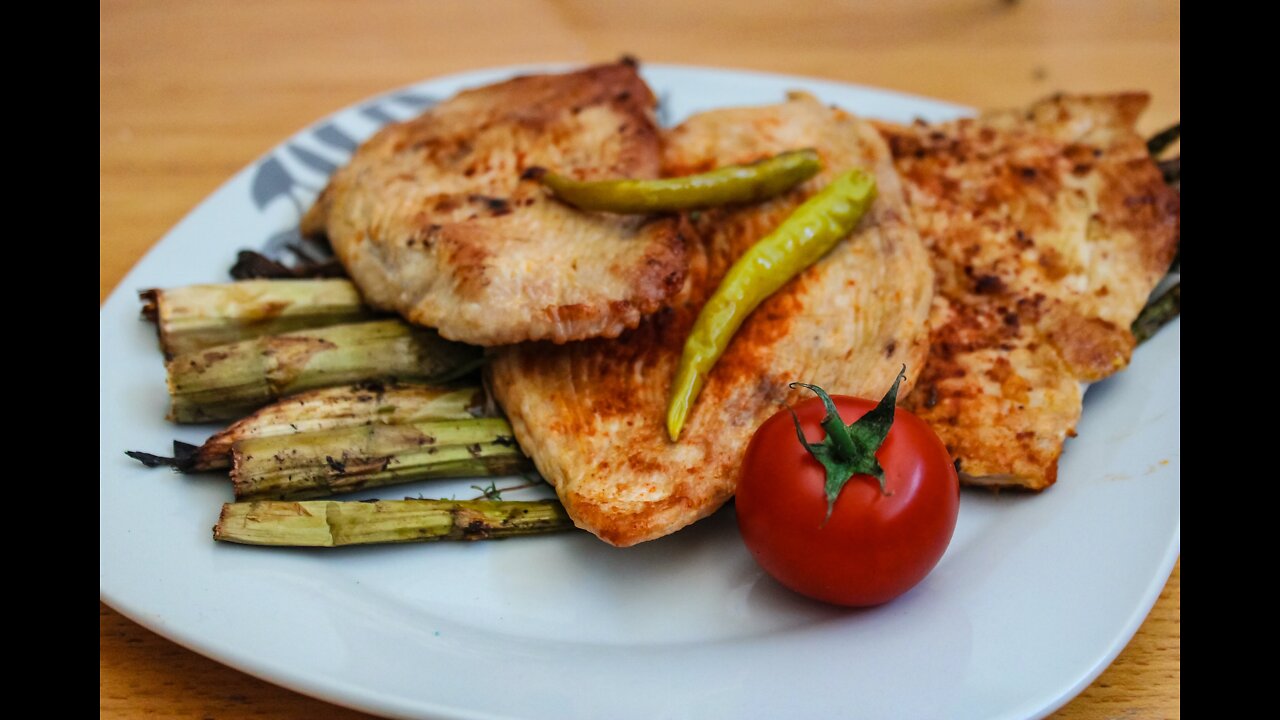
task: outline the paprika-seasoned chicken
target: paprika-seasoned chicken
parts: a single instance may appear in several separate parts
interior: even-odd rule
[[[666,175],[686,175],[729,164],[751,162],[783,151],[813,147],[823,159],[823,172],[791,192],[760,205],[723,208],[690,215],[689,278],[672,305],[617,339],[561,345],[529,344],[498,350],[490,367],[491,387],[510,419],[520,444],[555,489],[575,523],[614,545],[627,546],[667,535],[713,512],[733,495],[745,447],[759,423],[802,394],[787,387],[793,380],[819,384],[830,392],[880,397],[904,363],[909,368],[904,392],[924,363],[933,278],[926,252],[913,227],[887,147],[870,124],[799,94],[781,105],[711,111],[695,116],[668,133],[662,161]],[[879,196],[856,230],[819,261],[762,304],[745,322],[708,378],[677,443],[669,441],[664,424],[669,389],[688,333],[701,307],[734,260],[832,177],[856,165],[875,173]]]
[[[937,125],[881,126],[894,155],[916,226],[929,249],[937,279],[929,360],[905,405],[929,422],[959,461],[962,479],[969,484],[1042,489],[1055,482],[1059,456],[1082,411],[1082,384],[1099,380],[1125,367],[1135,343],[1129,328],[1175,255],[1180,231],[1180,195],[1166,185],[1134,126],[1149,98],[1136,93],[1098,96],[1056,96],[1017,112],[1002,112]]]
[[[660,138],[652,116],[656,100],[631,63],[621,62],[565,74],[528,76],[460,93],[413,120],[388,126],[359,148],[348,165],[337,171],[303,222],[303,232],[327,235],[338,257],[371,306],[400,313],[412,322],[434,327],[446,338],[485,346],[544,339],[559,342],[619,334],[662,306],[683,284],[686,262],[675,219],[580,212],[548,197],[536,181],[521,178],[528,167],[545,166],[579,179],[657,177],[660,161]]]

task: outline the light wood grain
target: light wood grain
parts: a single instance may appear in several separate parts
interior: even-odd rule
[[[845,1],[663,0],[596,2],[589,0],[527,0],[352,3],[335,0],[165,3],[104,0],[100,7],[100,297],[104,300],[143,253],[197,203],[242,167],[303,126],[343,106],[391,88],[450,72],[517,63],[605,60],[627,52],[649,61],[751,68],[865,83],[984,107],[1017,106],[1054,91],[1145,89],[1155,96],[1143,129],[1154,130],[1180,117],[1180,10],[1178,2],[950,0]],[[250,678],[165,641],[101,606],[101,709],[104,717],[363,717]],[[1054,717],[1083,719],[1180,717],[1180,573],[1176,568],[1155,608],[1133,641],[1105,674]]]

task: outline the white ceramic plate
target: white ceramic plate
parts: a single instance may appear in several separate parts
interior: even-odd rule
[[[259,677],[333,702],[389,715],[461,718],[665,718],[669,717],[1028,718],[1047,714],[1083,689],[1122,649],[1152,606],[1178,555],[1180,519],[1180,325],[1176,322],[1138,350],[1130,369],[1090,390],[1078,437],[1068,444],[1058,484],[1042,495],[964,493],[957,530],[947,555],[923,584],[887,607],[843,612],[798,598],[761,574],[741,544],[730,509],[668,538],[626,550],[613,549],[583,533],[495,542],[311,551],[276,550],[214,544],[208,531],[231,492],[225,480],[144,469],[124,456],[124,449],[163,451],[174,437],[199,443],[211,429],[168,425],[162,363],[151,328],[138,320],[136,289],[223,280],[237,249],[284,241],[332,166],[343,162],[351,146],[390,119],[411,117],[434,98],[511,75],[509,68],[439,78],[343,111],[292,138],[231,180],[173,229],[126,277],[100,312],[100,579],[102,600],[137,622],[183,645]],[[966,109],[930,100],[832,82],[723,70],[651,66],[644,73],[663,100],[666,122],[718,106],[773,103],[797,87],[863,115],[898,120],[952,118]],[[404,495],[473,497],[466,481],[406,486]]]

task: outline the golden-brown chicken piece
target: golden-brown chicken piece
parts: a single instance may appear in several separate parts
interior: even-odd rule
[[[1129,328],[1176,253],[1180,222],[1179,195],[1165,184],[1133,125],[1149,99],[1143,93],[1100,96],[1057,96],[1017,112],[1002,112],[936,125],[880,126],[892,149],[917,228],[931,255],[937,279],[929,360],[914,391],[903,403],[932,424],[959,462],[962,480],[971,484],[1042,489],[1055,482],[1059,456],[1082,411],[1082,384],[1106,377],[1127,365],[1134,343]]]
[[[533,75],[460,93],[413,120],[387,127],[359,148],[349,164],[337,172],[303,222],[303,232],[327,234],[340,260],[371,306],[402,313],[409,321],[437,328],[446,338],[484,345],[543,339],[559,342],[618,334],[661,306],[682,284],[687,263],[674,220],[579,212],[548,197],[534,180],[521,180],[526,168],[543,165],[581,179],[657,177],[660,161],[660,138],[653,119],[654,96],[630,63],[622,62],[560,75]]]
[[[800,395],[787,387],[793,380],[819,384],[831,392],[880,397],[905,362],[910,385],[926,354],[927,323],[933,280],[926,253],[912,225],[887,147],[871,125],[802,95],[781,105],[700,113],[669,133],[664,144],[664,173],[681,176],[728,164],[754,161],[783,151],[811,147],[820,152],[823,172],[792,192],[763,204],[702,212],[692,216],[689,280],[671,307],[644,320],[638,328],[613,341],[590,341],[565,345],[531,344],[499,350],[490,367],[491,388],[510,418],[519,442],[557,492],[576,524],[615,545],[626,546],[667,535],[713,512],[733,495],[745,446],[759,423]],[[701,307],[734,260],[832,177],[856,165],[875,172],[880,196],[856,230],[827,255],[759,307],[743,325],[713,371],[694,406],[679,442],[670,442],[663,423],[670,385],[688,332]]]

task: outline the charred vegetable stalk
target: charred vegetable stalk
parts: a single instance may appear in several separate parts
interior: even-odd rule
[[[1147,148],[1149,153],[1153,158],[1157,158],[1168,148],[1180,139],[1180,122],[1161,131],[1150,138],[1147,142]]]
[[[1131,331],[1137,343],[1142,343],[1154,336],[1162,327],[1180,315],[1180,237],[1179,248],[1166,277],[1157,285],[1157,289],[1167,287],[1157,296],[1149,299],[1145,307],[1131,325]],[[1148,150],[1161,172],[1166,183],[1180,193],[1180,156],[1160,162],[1159,155],[1180,138],[1180,122],[1156,134],[1147,143]]]
[[[357,321],[372,316],[352,283],[346,280],[251,280],[242,282],[190,286],[172,289],[151,289],[139,293],[144,302],[143,316],[156,323],[161,344],[166,357],[267,335]]]
[[[319,253],[307,253],[297,252],[302,246],[293,246],[294,254],[300,257],[301,261],[291,266],[270,258],[258,252],[246,250],[239,251],[236,263],[229,269],[229,274],[237,280],[266,279],[346,278],[345,270],[339,261],[331,256],[331,248]]]
[[[1158,162],[1157,165],[1160,170],[1165,181],[1180,194],[1180,156]]]
[[[365,381],[398,379],[441,382],[474,368],[480,360],[480,349],[442,339],[432,330],[413,327],[395,319],[314,329],[264,337],[178,355],[166,363],[171,404],[170,419],[182,423],[231,419],[244,415],[280,397],[308,390]]]
[[[199,472],[231,467],[231,448],[235,442],[252,438],[270,437],[374,424],[404,424],[430,420],[467,419],[486,415],[485,392],[478,386],[448,387],[370,383],[322,389],[291,396],[266,407],[212,436],[201,447],[175,441],[173,458],[130,451],[129,455],[149,466],[167,465],[183,472]]]
[[[574,525],[557,501],[464,501],[407,499],[400,501],[348,502],[327,501],[289,502],[272,501],[225,504],[214,532],[214,540],[255,545],[315,547],[450,540],[478,540],[555,532],[571,529]]]
[[[516,443],[510,425],[502,418],[475,418],[463,420],[428,421],[402,425],[370,425],[310,433],[248,439],[236,443],[232,449],[233,465],[231,473],[236,499],[305,499],[393,484],[436,478],[505,475],[529,469],[529,464]]]
[[[1180,311],[1180,282],[1173,285],[1158,297],[1148,303],[1130,327],[1137,343],[1142,343],[1154,336],[1160,329],[1179,315]]]

